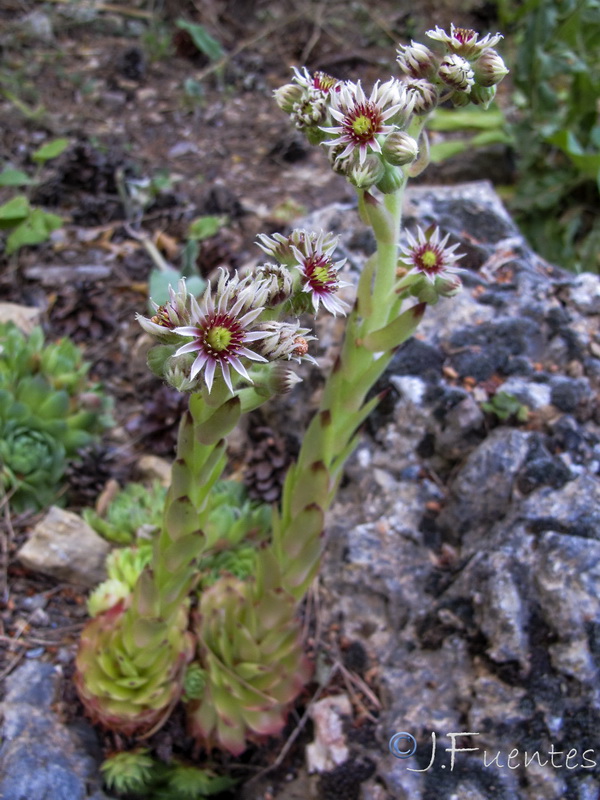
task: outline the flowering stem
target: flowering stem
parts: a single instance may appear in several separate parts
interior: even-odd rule
[[[379,396],[366,401],[367,394],[386,368],[399,344],[412,334],[423,314],[425,304],[418,304],[399,315],[401,300],[394,293],[403,187],[381,203],[363,193],[361,204],[374,230],[377,242],[377,252],[366,264],[359,284],[357,300],[348,318],[344,342],[324,388],[320,406],[309,426],[296,463],[288,472],[283,492],[281,514],[275,518],[273,548],[282,569],[285,588],[300,600],[319,567],[324,515],[333,500],[345,462],[357,444],[356,431],[378,402]]]
[[[241,411],[239,399],[230,395],[223,383],[207,398],[200,393],[190,395],[189,409],[184,415],[180,425],[176,458],[172,468],[171,486],[166,499],[162,530],[155,543],[152,564],[153,583],[160,598],[161,608],[179,604],[187,597],[193,583],[198,561],[206,545],[205,535],[202,531],[203,517],[210,491],[221,475],[226,464],[224,436],[237,424]]]

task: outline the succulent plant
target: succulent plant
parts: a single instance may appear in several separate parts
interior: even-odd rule
[[[7,392],[0,390],[0,487],[11,496],[11,504],[18,509],[29,506],[42,506],[52,502],[59,481],[64,472],[66,462],[64,445],[32,419],[23,404],[13,403]]]
[[[153,606],[150,573],[144,572],[131,596],[89,621],[83,632],[77,657],[75,681],[79,696],[88,714],[94,722],[125,735],[146,734],[162,725],[181,695],[186,668],[193,655],[193,639],[187,631],[188,615],[185,605],[179,605],[172,614],[161,616]]]
[[[199,662],[205,671],[206,683],[202,698],[189,702],[190,732],[208,748],[215,746],[221,747],[236,755],[245,749],[249,738],[278,733],[283,726],[290,704],[299,693],[310,675],[309,663],[303,652],[295,600],[281,588],[280,571],[271,551],[264,549],[258,554],[255,580],[242,581],[232,576],[222,578],[202,594],[195,629],[198,640]]]
[[[10,496],[11,505],[17,510],[41,507],[56,499],[60,482],[69,459],[75,455],[77,449],[93,442],[99,433],[112,423],[109,412],[109,401],[87,379],[88,367],[76,345],[66,340],[45,346],[41,329],[36,329],[28,338],[11,323],[0,324],[0,488]]]
[[[218,776],[211,770],[197,767],[175,760],[168,765],[158,764],[155,773],[157,777],[157,785],[150,795],[151,800],[201,800],[222,793],[236,784],[237,780],[224,776]]]
[[[108,610],[118,603],[127,599],[132,593],[136,583],[144,568],[149,564],[152,557],[152,543],[145,542],[136,547],[128,547],[118,548],[110,552],[106,560],[107,578],[90,594],[87,604],[89,616],[94,617],[103,612]]]
[[[234,480],[224,480],[216,483],[208,499],[208,506],[204,528],[207,540],[207,547],[219,549],[231,547],[243,542],[252,541],[257,544],[267,539],[270,531],[271,523],[271,510],[270,506],[249,499],[244,484]]]
[[[120,544],[129,544],[135,541],[137,531],[143,526],[160,527],[166,494],[166,489],[156,480],[150,488],[138,483],[130,483],[117,493],[109,505],[105,516],[101,516],[90,508],[83,510],[83,518],[98,533],[108,540]]]
[[[119,752],[110,756],[103,762],[101,769],[107,789],[123,793],[129,793],[143,796],[145,800],[200,800],[220,793],[232,787],[237,782],[229,777],[219,776],[209,769],[203,769],[174,760],[167,764],[158,761],[153,758],[148,748],[138,748],[128,752]]]
[[[131,792],[140,793],[148,788],[152,780],[153,769],[155,764],[147,748],[140,748],[132,751],[115,753],[103,762],[101,769],[107,788],[122,793]]]

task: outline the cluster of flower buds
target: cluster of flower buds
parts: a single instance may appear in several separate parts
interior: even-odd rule
[[[440,42],[444,47],[444,52],[440,57],[424,45],[413,42],[409,45],[399,47],[397,60],[400,67],[407,77],[409,87],[416,82],[429,85],[433,94],[446,97],[450,91],[450,98],[455,106],[463,106],[470,102],[487,107],[496,95],[496,85],[504,78],[508,71],[502,59],[494,48],[503,37],[499,34],[488,34],[480,40],[478,33],[470,29],[458,28],[451,24],[450,34],[438,27],[425,33],[430,39]],[[419,91],[425,92],[422,84]]]
[[[328,120],[328,108],[331,96],[337,91],[340,84],[336,79],[323,72],[318,71],[311,75],[306,68],[301,71],[294,67],[294,74],[293,83],[287,84],[275,91],[275,101],[284,112],[290,114],[292,120],[296,127],[304,132],[311,144],[319,144],[324,138],[321,128]]]
[[[271,393],[289,391],[297,381],[293,373],[275,362],[304,361],[316,362],[308,352],[308,343],[315,339],[308,328],[301,327],[297,317],[303,311],[317,312],[321,303],[332,314],[345,314],[348,308],[336,295],[339,288],[346,285],[337,275],[345,260],[333,261],[333,254],[339,239],[325,232],[315,233],[295,229],[290,235],[259,236],[259,246],[268,256],[280,263],[265,263],[243,278],[222,271],[215,290],[208,286],[200,302],[189,293],[183,279],[176,290],[169,288],[169,300],[162,306],[154,305],[155,314],[150,318],[138,315],[137,319],[144,330],[158,340],[163,346],[150,351],[149,364],[155,373],[181,392],[200,391],[204,386],[210,394],[216,381],[222,381],[231,393],[235,393],[240,378],[249,384],[257,383]]]
[[[475,31],[452,27],[449,34],[437,27],[427,32],[428,37],[443,44],[445,52],[438,56],[425,45],[413,42],[399,47],[397,61],[404,75],[402,79],[391,78],[385,83],[377,82],[368,96],[359,82],[339,81],[321,72],[310,74],[306,68],[294,70],[293,82],[276,90],[275,99],[282,110],[289,114],[296,127],[304,132],[311,143],[327,145],[334,171],[345,176],[358,189],[368,190],[374,186],[384,193],[394,192],[402,186],[408,175],[418,174],[428,159],[425,145],[417,141],[422,125],[418,120],[434,110],[439,102],[450,99],[457,107],[471,102],[487,107],[495,96],[496,86],[508,72],[501,58],[493,48],[502,38],[501,34],[487,35],[481,39]]]

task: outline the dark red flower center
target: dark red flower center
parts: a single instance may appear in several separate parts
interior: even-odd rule
[[[316,292],[322,294],[332,293],[336,291],[338,284],[336,272],[331,265],[331,261],[327,256],[321,255],[313,255],[305,261],[304,268],[304,276],[311,289]]]
[[[331,89],[339,82],[334,78],[326,73],[321,71],[316,71],[313,76],[313,87],[320,91],[327,95]]]
[[[453,36],[462,44],[467,44],[471,43],[475,39],[476,39],[478,34],[472,29],[465,29],[460,28],[454,29]]]
[[[443,254],[438,248],[427,243],[421,246],[413,252],[413,260],[418,269],[429,274],[436,274],[442,271],[445,265]]]

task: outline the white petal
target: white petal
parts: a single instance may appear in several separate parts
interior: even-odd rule
[[[211,392],[213,383],[214,375],[216,367],[216,361],[213,359],[207,359],[208,361],[205,368],[205,380],[209,393]]]
[[[231,393],[233,393],[233,388],[231,380],[229,366],[224,360],[221,365],[223,376],[225,382]]]
[[[268,331],[252,331],[245,334],[242,341],[244,342],[255,341],[265,338],[270,335],[276,335]]]
[[[201,345],[196,341],[190,342],[181,346],[173,355],[177,356],[188,353],[193,352],[199,351],[201,349]]]
[[[194,295],[190,295],[190,305],[191,315],[193,319],[198,319],[196,320],[201,321],[204,319],[204,315]]]
[[[173,332],[170,329],[153,322],[147,318],[137,314],[136,319],[144,330],[148,333],[154,335],[159,336],[163,336],[168,333]]]
[[[258,308],[249,311],[242,317],[238,320],[239,324],[244,327],[248,325],[254,321],[262,312],[265,308]]]
[[[263,362],[267,362],[268,359],[244,347],[239,347],[237,352],[241,355],[252,360]]]
[[[179,334],[183,336],[193,336],[197,338],[201,335],[201,331],[195,326],[180,326],[173,329],[173,332]]]
[[[252,380],[251,379],[243,365],[236,356],[229,356],[229,362],[234,369],[243,377],[248,380]]]
[[[193,363],[191,369],[190,374],[190,378],[193,380],[200,371],[208,359],[208,356],[204,353],[200,353]]]

